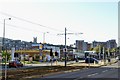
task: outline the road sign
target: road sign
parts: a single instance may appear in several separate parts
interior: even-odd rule
[[[67,48],[65,48],[64,47],[63,52],[67,52]]]
[[[40,44],[39,49],[42,50],[42,44]]]

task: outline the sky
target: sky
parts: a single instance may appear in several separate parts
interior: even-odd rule
[[[106,41],[112,39],[116,39],[118,42],[118,0],[56,0],[7,0],[0,0],[0,37],[4,36],[3,35],[3,22],[5,18],[5,28],[6,26],[5,36],[6,38],[23,40],[26,41],[33,41],[33,37],[37,37],[37,41],[39,42],[43,42],[43,34],[46,33],[45,36],[45,41],[46,43],[57,44],[64,44],[64,35],[56,35],[59,34],[64,34],[65,30],[65,26],[67,29],[67,33],[75,33],[75,34],[71,35],[67,35],[67,45],[74,44],[76,39],[77,40],[83,40],[87,42],[91,42],[95,40],[98,41]],[[76,35],[76,33],[82,33],[84,34],[78,34]],[[12,18],[9,21],[8,18]]]

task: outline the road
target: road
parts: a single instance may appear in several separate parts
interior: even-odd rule
[[[94,80],[98,79],[96,80],[100,79],[100,80],[104,79],[105,80],[109,78],[109,80],[120,80],[120,64],[119,66],[120,60],[119,62],[111,65],[105,66],[98,68],[89,68],[75,71],[71,72],[73,71],[64,71],[63,73],[57,74],[53,74],[48,76],[44,76],[41,78],[31,79],[34,80],[47,80],[45,79],[54,80],[52,79],[57,80],[55,79],[59,80],[57,79],[68,80],[66,79],[71,80],[81,80],[85,78],[88,80]]]

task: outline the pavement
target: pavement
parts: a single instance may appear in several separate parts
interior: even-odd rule
[[[37,66],[64,66],[65,64],[65,62],[52,62],[54,63],[48,62],[44,62],[46,63],[34,64],[26,64],[23,66],[32,66],[30,67],[34,66],[32,67]],[[77,63],[74,61],[71,61],[67,62],[67,65],[73,64]],[[85,62],[83,60],[79,62]]]
[[[86,66],[98,67],[108,65],[110,65],[117,62],[117,61],[114,57],[113,59],[112,57],[111,62],[107,62],[109,61],[107,59],[106,61],[100,60],[98,64],[94,63],[90,63],[89,65],[89,63],[85,63],[85,61],[83,60],[79,60],[79,62],[71,61],[67,62],[67,66],[84,66],[88,67]],[[45,62],[47,63],[34,64],[25,64],[25,66],[32,66],[30,67],[35,66],[64,66],[65,64],[65,62],[53,62],[55,63]]]
[[[79,60],[79,62],[73,61],[69,61],[67,62],[67,66],[77,66],[90,67],[99,67],[103,66],[110,65],[117,62],[117,61],[114,57],[113,59],[112,57],[111,62],[106,61],[105,63],[103,60],[99,61],[99,63],[98,64],[94,63],[90,63],[90,64],[84,62],[86,61],[83,60]],[[40,61],[40,64],[25,64],[24,67],[21,68],[28,68],[42,66],[65,66],[65,62],[55,62],[53,63],[49,62],[41,63]],[[18,68],[6,68],[9,70],[15,70]],[[3,67],[2,69],[0,65],[0,70],[4,70],[4,67],[2,66]]]

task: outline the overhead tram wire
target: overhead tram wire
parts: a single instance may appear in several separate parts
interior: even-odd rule
[[[40,33],[44,33],[43,32],[36,30],[31,29],[29,28],[25,28],[13,25],[9,24],[5,24],[14,28],[21,29],[27,31],[31,31],[35,32],[35,31]],[[3,24],[1,21],[0,23]]]
[[[36,25],[46,28],[56,31],[63,32],[63,31],[53,28],[42,25],[38,23],[33,22],[22,18],[11,15],[0,11],[1,14],[4,15],[12,17],[17,19],[23,21]]]
[[[29,31],[29,32],[39,32],[39,33],[45,33],[38,30],[29,29],[29,28],[23,28],[24,27],[16,26],[16,25],[6,24],[6,25],[13,27],[13,28],[21,29],[21,30]],[[52,35],[52,36],[56,36],[56,34],[52,34],[51,32],[50,35]],[[2,22],[0,22],[1,24],[4,24]],[[62,36],[59,36],[59,37],[62,37],[63,38]],[[57,36],[58,37],[58,36]]]
[[[78,32],[71,30],[67,31],[70,33],[68,34],[73,34],[77,36],[79,36],[79,34],[85,34],[82,32]]]

